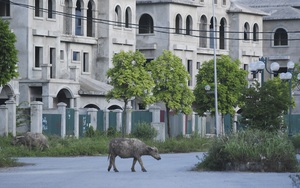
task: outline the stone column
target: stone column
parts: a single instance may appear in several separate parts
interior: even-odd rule
[[[126,128],[125,132],[126,134],[130,134],[131,133],[132,123],[132,108],[131,106],[127,106],[126,109]]]
[[[107,131],[109,127],[109,112],[111,112],[107,109],[105,109],[104,112],[104,123],[103,127],[104,131]]]
[[[38,101],[34,101],[30,103],[31,113],[31,114],[30,131],[34,133],[42,133],[42,123],[43,103]]]
[[[94,108],[90,108],[87,110],[88,114],[89,116],[90,114],[90,125],[88,126],[93,126],[93,129],[96,130],[97,128],[97,112],[98,110]]]
[[[50,67],[52,67],[52,65],[48,64],[43,64],[41,65],[42,69],[42,79],[45,80],[50,80]]]
[[[116,123],[117,123],[116,127],[117,131],[121,131],[122,125],[122,113],[123,111],[119,109],[116,109],[115,112],[117,113],[116,117],[117,115],[116,119],[117,117]]]
[[[16,136],[16,102],[12,99],[9,100],[5,102],[8,110],[8,131],[10,134],[11,132],[13,136]]]
[[[58,103],[58,105],[57,103],[58,109],[59,114],[61,114],[61,137],[64,138],[66,134],[66,106],[67,106],[66,104],[61,102],[62,103]]]
[[[6,106],[5,105],[1,105],[0,108],[0,118],[1,116],[0,121],[0,136],[8,136],[8,110]]]
[[[74,110],[74,134],[75,138],[79,138],[79,111],[76,107]]]

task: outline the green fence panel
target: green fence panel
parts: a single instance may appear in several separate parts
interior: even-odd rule
[[[187,115],[186,118],[187,116],[187,122],[186,127],[187,125],[186,130],[186,134],[192,134],[192,118]]]
[[[56,135],[60,136],[61,134],[61,115],[59,114],[43,114],[42,116],[43,120],[42,121],[42,125],[43,133],[47,135]]]
[[[97,115],[97,130],[102,131],[104,131],[104,111],[102,110],[98,110]]]
[[[138,123],[144,122],[147,123],[151,124],[152,120],[152,112],[146,111],[132,111],[132,121],[131,119],[132,125],[132,130],[133,130],[137,127]]]
[[[90,115],[79,115],[79,136],[82,137],[83,137],[85,133],[88,128],[91,121],[90,120]]]
[[[224,116],[224,128],[225,134],[233,133],[232,132],[232,125],[233,121],[232,120],[232,116],[229,114],[228,114]]]
[[[117,116],[117,112],[114,112],[110,111],[109,114],[109,128],[112,128],[116,130],[117,126],[117,118],[116,120]]]
[[[66,111],[66,135],[74,135],[74,122],[75,110],[73,109],[67,108]]]

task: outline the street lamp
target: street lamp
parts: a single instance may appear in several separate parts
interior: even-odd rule
[[[270,74],[277,74],[280,67],[280,65],[276,62],[271,63],[270,68],[271,69],[270,72],[267,68],[267,58],[260,58],[258,62],[253,62],[249,64],[249,68],[253,75],[255,75],[259,72],[261,72],[262,76],[262,84],[264,81],[264,69]],[[279,78],[282,80],[287,80],[289,83],[289,95],[290,103],[292,100],[292,75],[295,65],[295,63],[291,61],[290,60],[287,64],[287,72],[284,72],[279,74]],[[292,104],[289,105],[288,119],[289,117],[288,124],[288,135],[290,136],[292,135],[291,128],[291,118]],[[297,80],[300,80],[300,72],[297,76]]]

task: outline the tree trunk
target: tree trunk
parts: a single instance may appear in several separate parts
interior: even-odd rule
[[[169,112],[170,114],[170,108],[166,107],[167,119],[167,127],[168,137],[171,138],[171,132],[170,121],[170,117]]]
[[[123,118],[122,127],[122,137],[124,138],[126,134],[126,127],[127,113],[127,107],[128,101],[126,100],[124,100],[124,109],[123,110],[124,114],[123,112],[123,116],[122,120]]]

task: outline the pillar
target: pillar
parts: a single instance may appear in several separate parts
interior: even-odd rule
[[[0,118],[1,116],[0,121],[0,136],[8,136],[8,110],[6,106],[5,105],[1,105],[0,108]]]
[[[58,109],[59,114],[61,114],[61,137],[64,138],[66,134],[66,106],[67,106],[66,104],[61,102],[62,103],[58,103],[58,105],[57,103]]]
[[[31,114],[30,131],[34,133],[42,133],[42,123],[43,125],[42,119],[43,107],[43,103],[39,101],[34,101],[30,103],[30,108],[31,108],[30,112]]]
[[[90,108],[87,110],[88,114],[89,116],[90,114],[90,126],[93,126],[93,129],[96,130],[97,128],[97,112],[98,110],[94,108]]]
[[[10,134],[11,132],[13,136],[16,136],[16,102],[12,99],[9,100],[5,102],[8,110],[8,131]]]
[[[152,121],[151,126],[157,130],[157,136],[153,139],[155,140],[164,142],[165,140],[165,124],[164,122],[160,122],[160,107],[158,106],[152,105],[149,107],[149,111],[152,112]]]
[[[117,131],[121,131],[122,125],[122,113],[123,111],[119,109],[117,109],[114,111],[118,114],[116,115],[117,117],[116,123],[117,123],[116,127]]]

